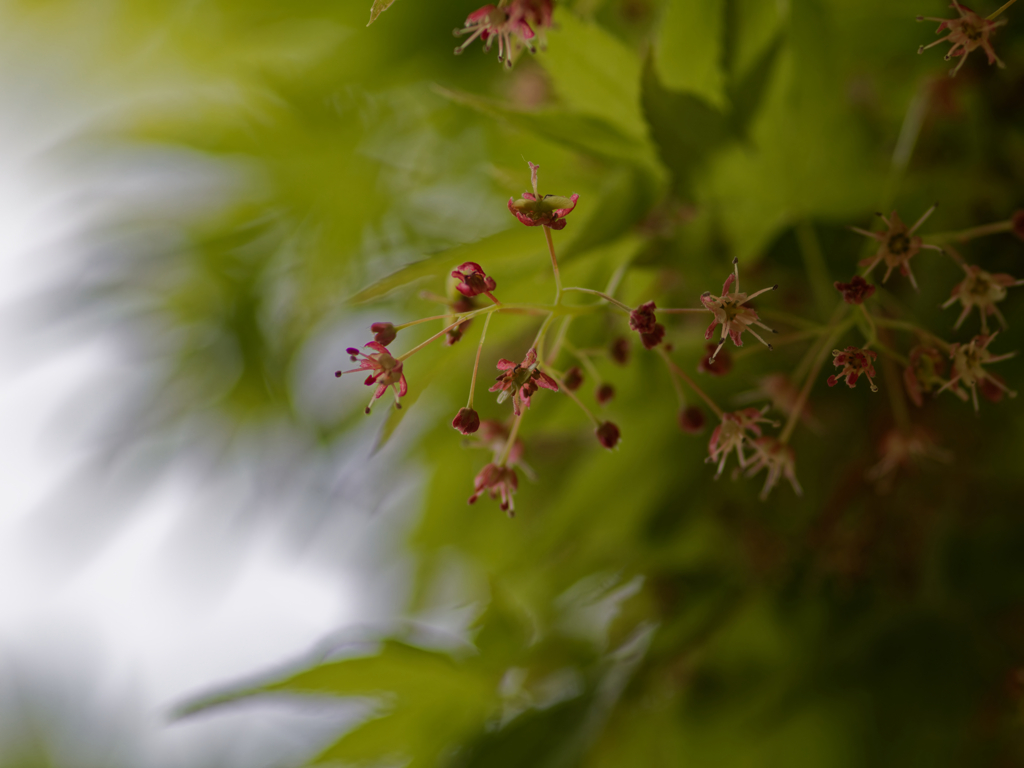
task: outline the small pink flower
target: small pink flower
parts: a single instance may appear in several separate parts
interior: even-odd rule
[[[347,352],[354,363],[361,357],[359,368],[348,371],[336,371],[335,376],[339,377],[346,373],[366,370],[372,371],[363,384],[377,387],[370,404],[364,410],[369,414],[373,402],[381,397],[388,388],[392,386],[395,396],[396,408],[401,408],[400,397],[406,395],[408,389],[401,361],[391,355],[383,344],[375,341],[363,345],[375,351],[369,354],[361,352],[356,348],[347,348]]]
[[[1019,280],[1006,273],[992,274],[975,265],[965,266],[966,278],[954,287],[950,297],[941,307],[947,308],[957,301],[961,302],[963,309],[953,328],[958,329],[974,307],[977,307],[981,318],[981,330],[984,335],[988,333],[987,317],[994,314],[1005,330],[1007,324],[1004,317],[995,304],[1005,299],[1008,287],[1024,285],[1024,280]]]
[[[948,30],[946,36],[927,45],[921,45],[918,50],[919,55],[931,47],[948,42],[952,46],[944,57],[946,61],[958,56],[962,58],[958,65],[950,72],[950,76],[955,76],[966,60],[968,54],[980,47],[985,51],[989,64],[997,63],[999,67],[1005,68],[1005,64],[996,56],[989,40],[995,29],[1007,23],[1006,19],[991,21],[980,16],[967,7],[954,0],[950,6],[958,11],[959,18],[952,19],[918,16],[917,21],[927,20],[940,22],[935,34]]]
[[[837,367],[843,367],[840,372],[829,377],[827,382],[830,387],[834,387],[844,377],[849,388],[854,388],[860,376],[864,375],[868,380],[872,392],[877,392],[878,388],[871,377],[877,376],[872,362],[878,357],[874,351],[849,346],[844,350],[833,350],[833,364]]]
[[[887,267],[882,283],[887,281],[893,269],[899,268],[901,274],[908,277],[915,290],[919,288],[909,265],[909,260],[922,249],[942,251],[939,246],[923,243],[922,238],[913,235],[935,210],[936,206],[932,205],[909,230],[894,210],[889,219],[878,213],[887,228],[886,232],[872,232],[856,227],[849,228],[853,231],[879,241],[881,245],[875,256],[860,261],[859,265],[868,267],[866,271],[869,275],[879,263],[884,260]]]
[[[500,466],[494,463],[489,463],[478,473],[474,480],[474,493],[468,500],[468,504],[474,504],[484,492],[488,492],[493,500],[500,496],[502,510],[507,512],[509,517],[513,517],[515,512],[513,495],[518,488],[518,480],[515,470],[507,466]]]
[[[849,283],[842,283],[838,281],[834,282],[834,287],[842,293],[845,302],[852,305],[863,304],[863,302],[874,294],[876,287],[868,283],[864,278],[859,275],[855,275]]]
[[[630,345],[629,340],[624,337],[618,337],[611,342],[609,351],[611,358],[614,362],[620,365],[625,365],[629,362]]]
[[[732,370],[733,362],[730,353],[726,350],[719,350],[716,357],[715,353],[719,346],[713,343],[706,344],[704,356],[700,360],[697,367],[698,372],[707,373],[716,376],[723,376],[727,374]]]
[[[465,407],[460,409],[452,422],[452,427],[464,435],[472,434],[478,431],[481,422],[478,413],[473,409],[469,407]]]
[[[562,380],[565,387],[568,391],[576,391],[582,385],[584,378],[582,371],[578,366],[574,366],[568,370],[567,370]]]
[[[944,383],[941,375],[944,365],[941,353],[936,349],[919,345],[910,350],[908,365],[904,372],[904,382],[906,391],[912,402],[919,407],[923,406],[924,399],[923,395],[939,390]]]
[[[551,377],[539,370],[536,350],[531,348],[524,359],[523,363],[518,364],[503,358],[498,361],[497,368],[505,372],[497,377],[497,382],[488,391],[499,392],[498,402],[503,403],[511,394],[515,416],[521,415],[523,407],[530,408],[530,397],[541,387],[558,392],[558,385]]]
[[[469,35],[468,39],[454,49],[454,53],[459,56],[478,36],[483,42],[485,52],[489,51],[495,39],[499,42],[498,60],[508,68],[512,68],[512,54],[526,44],[533,48],[531,41],[535,35],[526,18],[525,7],[521,1],[504,6],[486,5],[468,15],[463,28],[454,30],[453,34],[458,37]]]
[[[645,349],[652,349],[662,342],[665,334],[665,327],[657,322],[655,313],[656,305],[653,300],[640,305],[637,309],[631,311],[629,317],[629,325],[631,329],[639,333]]]
[[[525,192],[519,200],[510,197],[507,205],[510,212],[525,226],[546,226],[556,230],[562,230],[566,225],[565,217],[574,210],[580,195],[574,193],[570,198],[554,195],[541,195],[538,190],[538,177],[539,165],[528,162],[531,172],[531,179],[534,193]]]
[[[699,299],[705,308],[713,313],[714,318],[705,335],[706,340],[710,339],[716,326],[722,324],[720,341],[715,351],[709,358],[709,363],[713,363],[728,338],[731,338],[735,346],[743,347],[742,333],[748,331],[771,351],[773,346],[764,339],[751,327],[755,325],[773,333],[777,332],[761,322],[757,313],[752,307],[743,306],[755,297],[768,291],[777,290],[778,285],[762,289],[750,295],[739,292],[738,259],[733,259],[734,270],[724,282],[721,295],[717,297],[706,291]]]
[[[706,419],[702,410],[694,406],[690,406],[682,409],[679,413],[678,418],[679,425],[682,431],[692,434],[698,434],[703,431],[706,423]]]
[[[771,491],[782,477],[788,480],[797,496],[803,496],[802,488],[795,475],[795,455],[792,448],[773,437],[767,436],[757,438],[754,442],[754,455],[745,476],[749,478],[757,474],[762,470],[767,470],[766,480],[759,497],[760,501],[765,501]]]
[[[465,297],[474,297],[480,294],[486,294],[494,303],[499,303],[492,293],[496,287],[496,282],[484,272],[480,265],[474,262],[466,262],[451,272],[451,276],[461,281],[456,285],[456,289]]]
[[[881,481],[894,473],[901,467],[906,467],[926,459],[946,463],[952,462],[953,454],[938,447],[933,436],[925,428],[918,425],[912,425],[906,432],[896,427],[885,434],[879,446],[880,461],[866,471],[865,477],[870,481]]]
[[[743,444],[745,440],[749,441],[748,431],[756,437],[763,436],[758,423],[777,424],[764,416],[764,411],[756,408],[748,408],[740,411],[724,413],[720,424],[713,430],[709,443],[709,456],[705,461],[711,463],[718,462],[715,479],[721,476],[729,454],[735,450],[740,468],[746,468],[748,461],[743,451]]]
[[[613,449],[618,443],[620,439],[620,430],[614,423],[607,421],[599,425],[595,433],[601,445],[608,449]]]
[[[392,323],[388,322],[378,322],[372,324],[370,327],[371,332],[375,334],[375,341],[385,346],[391,343],[397,337],[397,331]]]
[[[950,346],[950,356],[953,362],[951,379],[939,391],[948,388],[965,401],[968,395],[960,389],[961,384],[970,390],[975,410],[979,410],[977,388],[986,383],[999,389],[1010,397],[1015,397],[1017,393],[1007,388],[1004,384],[983,368],[983,366],[1008,359],[1014,356],[1016,351],[993,357],[987,348],[997,334],[988,335],[979,335],[966,344],[955,343]]]
[[[598,388],[595,393],[595,398],[598,404],[603,406],[613,399],[615,395],[615,389],[611,384],[603,383]]]

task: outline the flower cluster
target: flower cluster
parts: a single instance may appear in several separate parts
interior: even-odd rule
[[[985,51],[989,65],[995,63],[1003,69],[1005,65],[995,53],[989,39],[996,29],[1006,23],[1005,18],[997,21],[983,18],[966,6],[954,0],[950,6],[958,12],[958,17],[953,19],[918,16],[917,21],[926,20],[940,22],[935,34],[949,30],[946,36],[927,45],[921,45],[918,50],[919,54],[937,45],[948,43],[952,45],[944,57],[946,62],[955,57],[960,57],[960,63],[950,72],[950,76],[955,76],[963,65],[969,53],[980,47]]]
[[[831,375],[826,382],[833,388],[841,379],[845,379],[848,387],[854,388],[861,374],[868,380],[871,392],[877,392],[879,388],[875,384],[872,377],[877,376],[872,362],[877,358],[877,354],[870,350],[849,346],[844,350],[833,350],[833,364],[843,369],[837,374]]]
[[[552,27],[553,0],[503,0],[497,5],[486,5],[469,14],[462,28],[455,29],[453,34],[458,37],[468,35],[467,39],[455,49],[455,55],[461,54],[477,37],[482,40],[485,52],[490,50],[494,41],[498,40],[498,60],[511,69],[513,56],[525,46],[536,53],[535,39],[538,35],[530,24],[539,28],[543,43],[543,29]]]

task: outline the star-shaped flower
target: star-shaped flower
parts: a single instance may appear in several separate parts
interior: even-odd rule
[[[905,431],[896,427],[885,434],[879,446],[880,461],[866,471],[865,478],[874,481],[881,481],[892,475],[901,467],[907,467],[926,459],[946,463],[952,461],[953,456],[949,451],[939,448],[933,435],[923,427],[913,424]]]
[[[870,274],[879,263],[884,260],[887,267],[882,283],[887,281],[893,269],[898,267],[901,274],[908,277],[914,288],[919,289],[909,264],[910,259],[922,249],[942,251],[939,246],[923,243],[922,239],[914,234],[936,209],[936,205],[932,205],[909,230],[894,210],[888,219],[882,213],[877,214],[888,229],[884,232],[872,232],[856,227],[850,227],[853,231],[879,241],[881,245],[875,256],[863,260],[858,264],[868,267],[865,273]]]
[[[917,16],[918,21],[928,20],[940,22],[935,34],[948,30],[946,36],[927,45],[921,45],[918,50],[919,55],[931,47],[944,43],[950,43],[952,47],[944,57],[947,62],[954,57],[962,57],[957,66],[950,72],[950,76],[955,76],[966,60],[968,54],[980,47],[986,52],[989,65],[996,63],[1001,68],[1005,68],[1005,64],[999,59],[992,48],[989,38],[997,28],[1007,23],[1006,18],[996,21],[983,18],[963,4],[953,0],[950,6],[958,11],[959,17],[952,19],[945,19],[933,17]]]
[[[541,387],[558,392],[558,385],[552,378],[538,369],[538,365],[536,349],[530,348],[522,363],[515,363],[503,358],[498,361],[497,368],[503,372],[489,391],[499,393],[498,402],[503,403],[511,394],[515,416],[521,415],[523,407],[530,408],[530,397]]]
[[[777,290],[777,284],[749,295],[739,292],[738,259],[733,259],[734,271],[724,282],[721,295],[717,297],[706,291],[699,299],[705,308],[713,313],[714,318],[705,335],[705,340],[710,339],[716,326],[722,324],[721,339],[715,351],[707,360],[712,364],[729,337],[736,347],[743,347],[742,333],[748,331],[771,351],[773,346],[763,339],[752,327],[754,325],[774,333],[778,332],[759,321],[758,313],[753,308],[744,306],[748,301],[768,291]]]
[[[994,314],[1004,329],[1008,326],[1004,317],[995,304],[1005,299],[1008,287],[1024,285],[1024,280],[1019,280],[1006,273],[992,274],[975,265],[963,266],[967,277],[954,287],[950,297],[941,307],[947,308],[957,301],[961,302],[963,309],[953,328],[958,329],[974,307],[977,307],[981,318],[981,330],[983,334],[988,334],[987,317]]]
[[[752,477],[763,470],[767,470],[765,483],[759,495],[760,501],[765,501],[771,491],[780,479],[784,478],[788,480],[797,496],[802,496],[803,492],[800,484],[795,475],[795,455],[793,449],[776,438],[770,436],[758,437],[754,442],[754,453],[745,477]]]
[[[570,198],[554,195],[541,195],[538,190],[538,177],[539,165],[529,162],[534,193],[524,192],[520,199],[509,198],[508,209],[525,226],[547,226],[555,230],[562,230],[566,225],[565,217],[574,210],[580,195],[574,193]]]
[[[474,480],[474,492],[468,500],[468,504],[474,504],[484,492],[488,492],[493,500],[500,496],[502,510],[507,512],[509,517],[513,517],[515,513],[514,500],[513,495],[518,488],[518,478],[514,469],[508,466],[500,466],[494,463],[489,463],[478,473]]]
[[[748,461],[743,450],[744,440],[749,441],[748,431],[756,437],[761,437],[762,433],[758,423],[776,424],[764,416],[765,411],[755,408],[748,408],[740,411],[723,413],[721,422],[713,431],[708,445],[709,455],[705,461],[709,463],[718,463],[715,479],[721,476],[729,454],[735,450],[740,468],[745,468]]]
[[[849,388],[854,388],[861,374],[867,378],[872,392],[877,392],[878,388],[872,378],[876,373],[872,362],[877,358],[877,354],[870,350],[849,346],[844,350],[833,350],[833,364],[837,367],[843,367],[840,372],[829,377],[827,382],[830,387],[834,387],[844,377]]]
[[[954,343],[950,347],[950,356],[953,362],[951,379],[939,391],[949,388],[955,394],[963,400],[967,400],[967,394],[960,389],[961,384],[969,389],[975,410],[979,410],[977,393],[978,387],[994,386],[1010,397],[1015,397],[1017,393],[1009,389],[992,374],[985,370],[982,366],[1008,359],[1014,356],[1016,351],[993,357],[987,348],[998,334],[989,335],[977,335],[967,344]]]
[[[371,353],[365,353],[353,347],[346,350],[353,362],[361,360],[358,368],[347,371],[336,371],[335,376],[339,377],[346,373],[366,370],[371,372],[364,383],[368,386],[377,386],[370,403],[365,410],[369,414],[374,401],[382,396],[390,386],[394,390],[396,408],[402,408],[399,398],[406,395],[408,389],[402,362],[390,354],[386,347],[377,341],[372,341],[363,346],[375,351]]]
[[[533,48],[531,41],[535,35],[527,20],[522,2],[496,6],[488,4],[469,14],[462,28],[454,29],[453,34],[458,37],[470,35],[462,44],[455,48],[454,53],[459,56],[478,36],[483,42],[485,52],[489,51],[495,39],[499,42],[498,60],[508,68],[512,68],[512,54],[526,44]]]

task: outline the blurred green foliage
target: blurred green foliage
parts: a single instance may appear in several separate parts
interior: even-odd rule
[[[368,394],[355,380],[337,384],[338,408],[312,412],[295,399],[296,361],[315,338],[346,332],[311,375],[329,378],[348,347],[370,339],[346,323],[355,310],[399,322],[444,311],[420,293],[445,294],[448,271],[473,260],[497,278],[502,301],[548,301],[553,287],[543,234],[516,225],[504,202],[528,187],[527,159],[540,164],[543,190],[581,196],[564,232],[555,233],[566,283],[602,288],[619,273],[623,301],[685,307],[719,286],[738,256],[747,286],[782,286],[759,304],[786,334],[823,321],[868,245],[845,226],[869,226],[871,212],[898,207],[908,222],[939,200],[926,231],[954,230],[1006,218],[1024,203],[1024,34],[1017,6],[994,40],[1007,69],[989,68],[977,52],[953,81],[939,52],[914,53],[934,32],[914,16],[945,12],[934,0],[581,0],[559,5],[546,52],[521,57],[510,74],[475,48],[453,58],[451,31],[474,7],[458,3],[401,1],[366,29],[368,7],[350,0],[108,2],[102,6],[54,0],[23,3],[9,15],[25,28],[64,42],[86,78],[113,70],[127,97],[87,140],[188,151],[241,180],[215,203],[186,221],[126,216],[108,227],[175,233],[147,241],[112,271],[96,297],[143,295],[138,317],[175,332],[164,352],[168,381],[152,397],[176,415],[213,412],[233,423],[278,423],[334,441],[354,426]],[[1023,418],[1018,402],[984,403],[980,416],[948,394],[911,413],[957,456],[953,464],[902,468],[891,487],[880,489],[864,478],[893,419],[886,390],[901,388],[899,372],[879,364],[882,394],[816,385],[811,401],[820,432],[799,427],[794,442],[803,498],[780,486],[763,505],[754,481],[712,482],[705,441],[678,431],[675,394],[661,361],[637,347],[627,368],[596,360],[618,395],[605,410],[623,430],[621,449],[603,452],[571,402],[541,391],[521,429],[538,482],[522,484],[514,522],[488,501],[465,505],[486,453],[465,448],[448,422],[464,398],[482,321],[455,348],[433,346],[409,360],[407,409],[372,415],[431,472],[409,547],[418,565],[409,616],[474,605],[467,645],[400,633],[270,682],[196,703],[196,709],[250,695],[368,696],[375,714],[324,751],[317,763],[423,766],[943,766],[1020,764],[1024,630]],[[882,306],[954,340],[967,340],[976,317],[954,338],[954,312],[937,308],[961,275],[954,263],[926,251],[916,259],[919,295],[897,275],[880,291]],[[708,385],[720,402],[732,403],[768,372],[796,369],[807,344],[737,353],[735,372]],[[531,316],[502,315],[491,322],[481,375],[486,382],[498,357],[520,360],[538,324]],[[1024,244],[1003,233],[962,247],[967,258],[993,272],[1023,273]],[[593,314],[572,325],[573,344],[586,350],[627,332],[622,318]],[[671,322],[675,359],[692,375],[703,346],[703,323]],[[1020,346],[1024,299],[1010,291],[999,352]],[[403,428],[402,415],[422,409],[439,415],[419,434]],[[418,326],[399,337],[409,347],[440,328]],[[1023,368],[1013,360],[998,370],[1013,387]],[[485,419],[505,412],[484,396],[477,406]],[[580,394],[595,409],[589,381]]]

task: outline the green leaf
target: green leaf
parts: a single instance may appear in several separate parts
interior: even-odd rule
[[[723,45],[725,10],[725,0],[670,0],[662,20],[660,32],[654,50],[654,64],[661,82],[670,90],[692,94],[706,101],[718,110],[726,110],[728,102],[725,89],[726,79],[723,69]]]
[[[377,20],[378,17],[392,5],[395,0],[374,0],[374,1],[371,7],[369,23],[367,23],[367,27]]]

